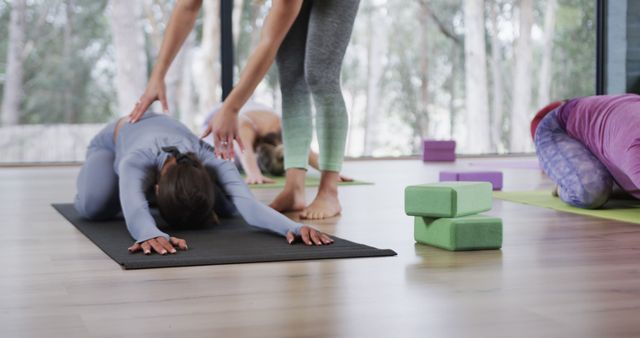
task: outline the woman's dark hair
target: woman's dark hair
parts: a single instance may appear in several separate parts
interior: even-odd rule
[[[255,146],[258,165],[262,173],[273,176],[282,176],[285,174],[284,161],[284,148],[282,142],[281,133],[277,133],[273,132],[261,137],[256,140]]]
[[[165,173],[158,180],[157,200],[158,208],[162,217],[171,227],[186,228],[201,227],[218,221],[214,212],[215,194],[211,175],[193,153],[179,153],[174,147],[168,147],[166,151],[171,153],[176,159],[176,164],[167,169]]]

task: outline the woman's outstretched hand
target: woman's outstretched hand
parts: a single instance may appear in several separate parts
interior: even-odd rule
[[[140,119],[154,101],[159,100],[162,106],[163,113],[168,114],[168,107],[165,83],[163,79],[157,79],[153,76],[147,85],[144,94],[140,98],[129,115],[129,123],[135,123]]]
[[[312,245],[327,245],[331,244],[335,241],[327,235],[311,227],[307,226],[303,226],[300,230],[300,238],[304,244],[311,246]],[[286,239],[289,244],[291,244],[297,239],[293,232],[289,231],[286,236]]]
[[[174,254],[178,251],[174,248],[176,247],[182,250],[187,250],[188,248],[185,240],[180,238],[172,237],[167,242],[166,238],[160,236],[140,243],[135,243],[130,247],[128,249],[130,253],[135,253],[141,250],[145,255],[149,255],[153,251],[161,255],[165,255],[169,253]]]
[[[209,125],[200,138],[204,138],[211,134],[212,134],[214,146],[215,156],[227,160],[233,160],[235,156],[233,144],[234,139],[238,144],[241,150],[244,151],[244,147],[240,138],[238,131],[238,117],[236,113],[225,111],[224,106],[214,117],[210,122]]]
[[[244,182],[250,185],[261,184],[272,184],[276,182],[275,180],[265,176],[261,175],[247,175]]]

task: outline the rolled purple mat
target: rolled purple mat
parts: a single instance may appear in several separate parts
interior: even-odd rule
[[[501,190],[503,186],[503,176],[502,172],[498,171],[441,171],[439,175],[439,181],[463,181],[484,182],[488,182],[492,183],[493,190]]]
[[[455,161],[456,157],[455,154],[456,142],[452,140],[423,140],[423,161]]]

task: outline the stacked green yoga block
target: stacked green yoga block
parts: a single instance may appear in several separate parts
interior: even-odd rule
[[[492,206],[492,184],[488,182],[444,182],[431,184],[408,186],[405,190],[405,210],[407,215],[440,218],[447,218],[458,217],[475,214],[490,210]]]
[[[492,184],[488,182],[442,182],[430,184],[410,186],[405,189],[405,211],[407,215],[415,216],[414,227],[414,237],[417,242],[453,251],[467,250],[500,249],[502,242],[502,222],[500,218],[479,215],[479,213],[490,210],[492,206]]]
[[[456,218],[437,218],[415,217],[414,226],[414,237],[417,242],[453,251],[495,249],[501,248],[502,239],[502,223],[500,218],[492,217],[481,215],[473,215]]]

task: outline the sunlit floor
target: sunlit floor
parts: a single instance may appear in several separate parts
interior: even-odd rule
[[[399,255],[395,257],[230,265],[124,271],[50,207],[50,203],[72,201],[77,167],[17,168],[0,169],[0,208],[3,216],[0,237],[0,324],[2,337],[127,337],[142,336],[165,337],[486,337],[589,337],[640,336],[640,226],[591,218],[495,200],[491,214],[504,218],[504,245],[501,251],[460,252],[454,253],[415,244],[412,235],[412,219],[403,213],[403,190],[406,185],[436,181],[440,169],[490,169],[519,159],[460,159],[454,164],[424,164],[418,160],[347,162],[344,174],[376,183],[372,186],[353,186],[340,188],[344,211],[341,217],[312,224],[331,234],[381,248],[393,248]],[[551,189],[551,185],[539,170],[518,168],[504,169],[506,190]],[[257,189],[256,196],[268,203],[278,191]]]

